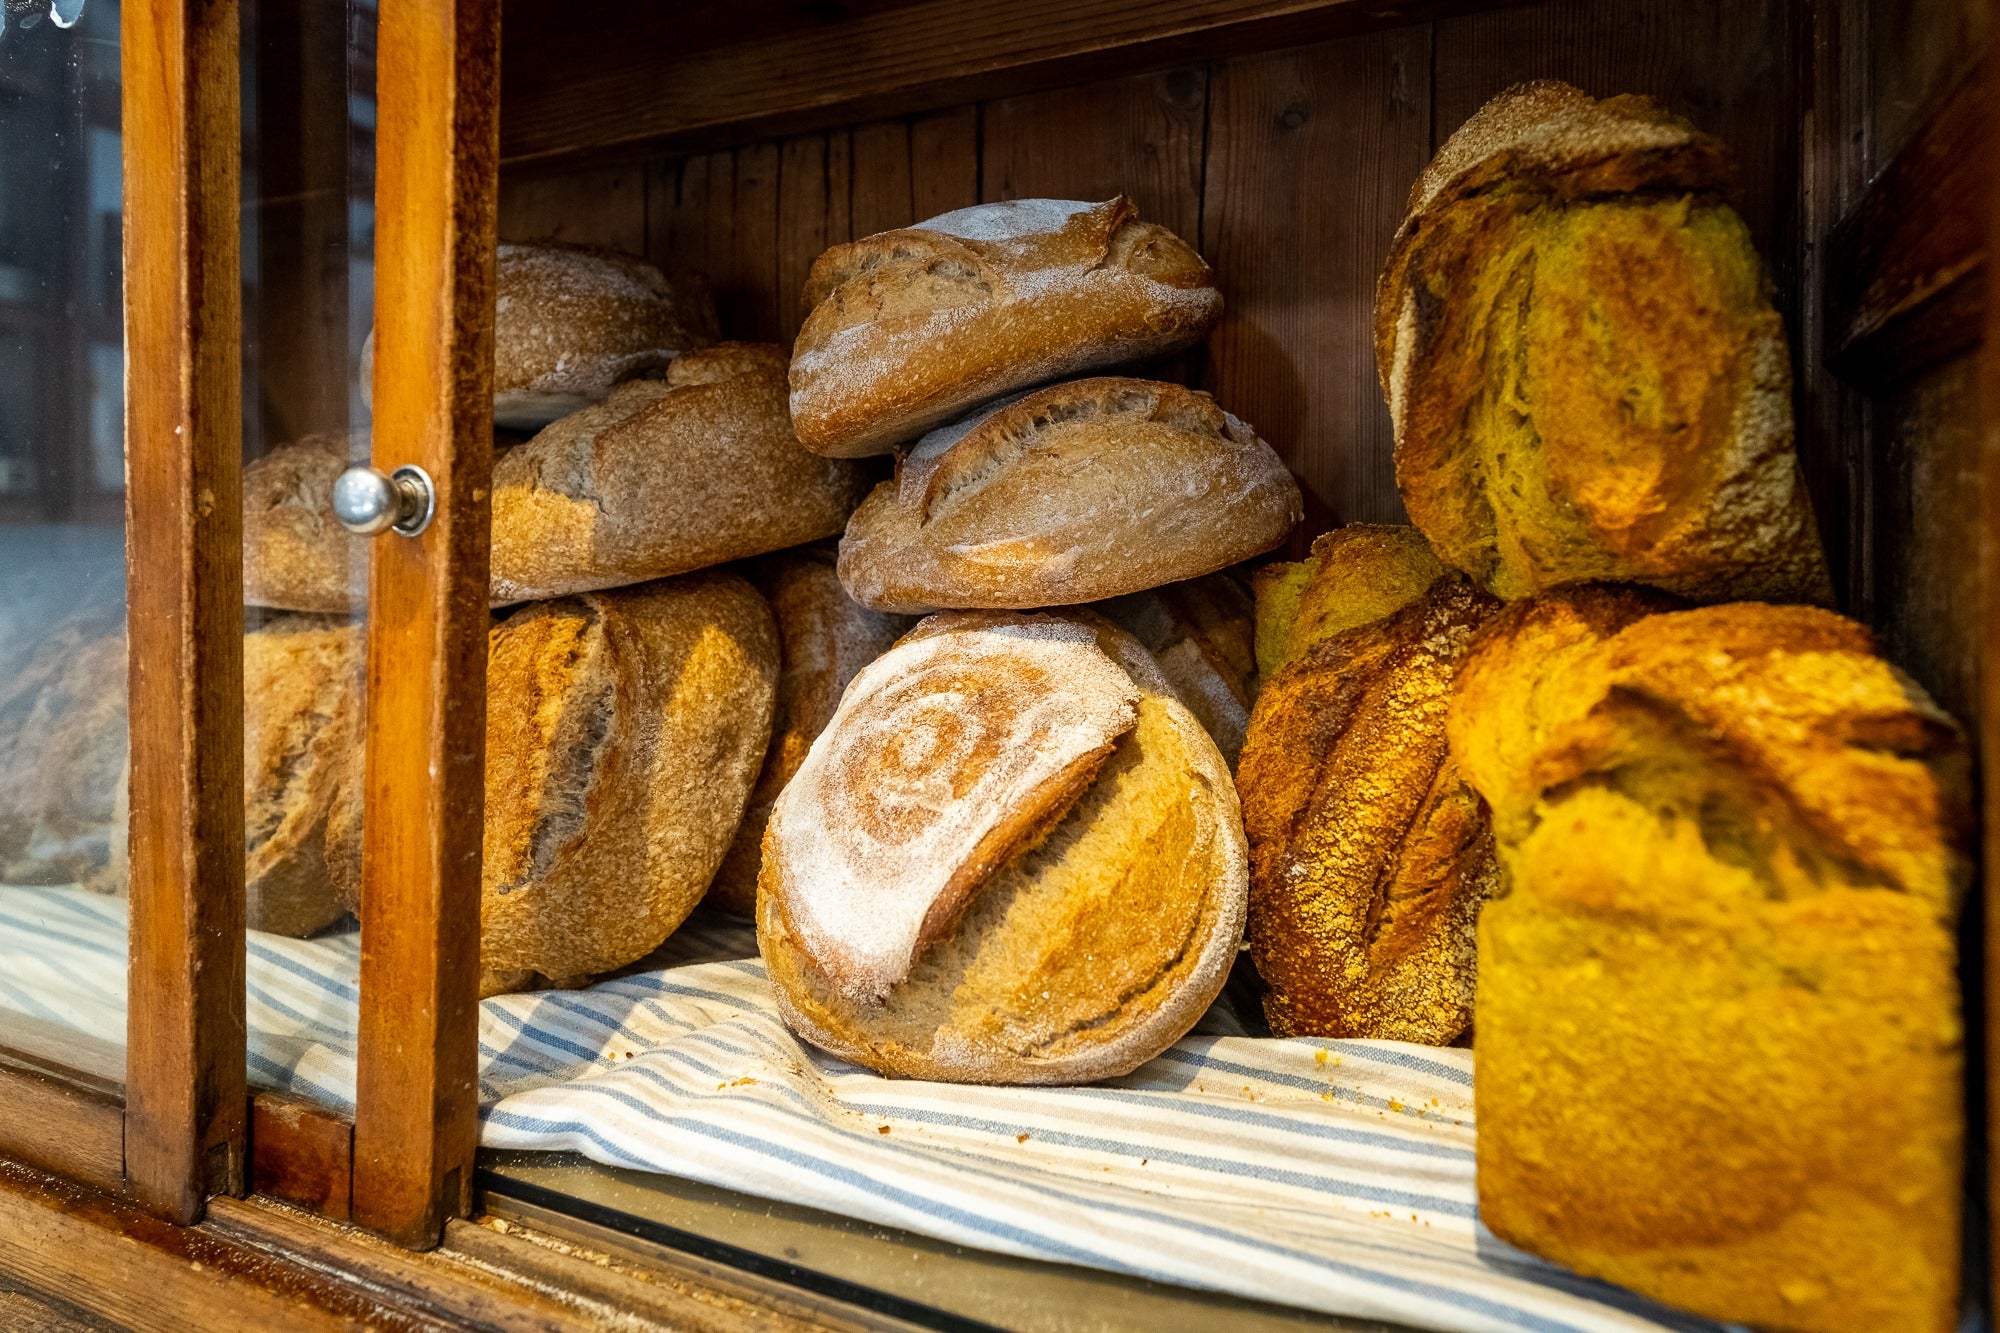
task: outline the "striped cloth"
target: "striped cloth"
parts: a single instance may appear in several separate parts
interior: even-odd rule
[[[1127,1078],[1083,1088],[981,1088],[885,1079],[800,1044],[778,1020],[747,929],[685,927],[646,969],[579,991],[512,995],[485,1001],[480,1020],[482,1143],[494,1148],[572,1150],[611,1165],[663,1172],[1004,1253],[1087,1266],[1293,1305],[1441,1330],[1616,1330],[1715,1327],[1555,1268],[1500,1242],[1479,1224],[1474,1197],[1471,1053],[1390,1042],[1252,1039],[1219,1009],[1193,1034]],[[354,1084],[358,935],[300,941],[252,933],[248,947],[250,1080],[350,1111]],[[0,1031],[10,1009],[109,1041],[123,1041],[125,961],[123,902],[70,889],[0,889]]]

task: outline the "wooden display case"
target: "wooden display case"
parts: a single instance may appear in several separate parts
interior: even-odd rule
[[[1414,178],[1449,132],[1501,88],[1537,76],[1656,97],[1732,145],[1742,166],[1739,206],[1771,271],[1793,351],[1799,450],[1845,611],[1877,629],[1887,652],[1969,728],[1985,768],[2000,761],[2000,327],[1983,276],[2000,224],[2000,64],[1987,0],[1114,0],[980,5],[961,0],[750,1],[660,6],[381,0],[380,8],[255,0],[260,51],[290,50],[297,100],[268,80],[242,100],[239,0],[123,0],[128,633],[131,650],[131,1014],[125,1079],[92,1079],[0,1044],[0,1297],[138,1326],[381,1321],[523,1327],[638,1319],[892,1326],[926,1312],[729,1258],[617,1235],[477,1185],[476,957],[450,942],[478,936],[495,238],[603,243],[711,275],[728,336],[789,341],[799,328],[805,270],[825,246],[985,200],[1127,194],[1208,257],[1228,299],[1223,325],[1175,369],[1257,425],[1300,479],[1308,507],[1299,543],[1341,521],[1402,519],[1369,329],[1374,282]],[[346,203],[373,188],[374,464],[421,464],[438,483],[438,515],[421,536],[376,541],[370,578],[361,1032],[352,1119],[245,1086],[240,494],[244,454],[303,431],[347,428],[348,291],[299,273],[359,234]],[[245,115],[267,145],[269,198],[292,248],[260,249],[263,336],[246,385],[242,170]],[[1985,1120],[1986,920],[1972,907],[1962,936],[1976,1126]],[[358,43],[373,63],[372,157],[309,126],[351,112],[353,58],[331,73],[310,54]],[[1276,1318],[1155,1290],[1157,1319]],[[463,1219],[482,1212],[569,1237],[566,1250]],[[1988,783],[1983,827],[1990,857],[2000,809]],[[287,293],[312,319],[274,317],[269,299]],[[91,503],[61,470],[58,505]]]

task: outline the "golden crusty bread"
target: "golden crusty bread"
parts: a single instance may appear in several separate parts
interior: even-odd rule
[[[684,270],[670,277],[644,259],[611,248],[544,241],[500,244],[496,256],[494,424],[503,429],[530,432],[603,399],[616,383],[660,374],[678,354],[713,343],[718,336],[715,303],[705,278]],[[372,396],[373,331],[362,348],[360,383],[365,402]]]
[[[568,416],[496,458],[493,475],[491,572],[495,605],[630,585],[837,534],[868,486],[861,465],[818,457],[800,448],[787,425],[783,355],[774,345],[730,343],[683,354],[660,380],[634,380],[619,386],[601,403]],[[252,604],[313,611],[336,611],[360,604],[365,587],[367,540],[347,534],[330,514],[331,488],[347,457],[335,442],[317,437],[274,450],[245,469],[245,595]]]
[[[1183,702],[1207,730],[1233,770],[1242,747],[1250,709],[1258,687],[1254,647],[1255,604],[1247,587],[1226,571],[1097,603],[1095,609],[1142,643]]]
[[[1452,699],[1452,744],[1494,808],[1505,887],[1480,920],[1478,1179],[1481,1218],[1502,1238],[1572,1268],[1718,1320],[1814,1333],[1895,1328],[1943,1333],[1956,1324],[1963,1152],[1963,1049],[1953,936],[1973,828],[1966,749],[1956,726],[1905,676],[1879,658],[1862,627],[1816,608],[1737,604],[1620,620],[1637,608],[1599,606],[1502,619],[1476,642]]]
[[[570,985],[634,961],[658,946],[698,903],[735,831],[769,739],[778,662],[777,635],[764,601],[748,583],[732,573],[706,572],[633,588],[543,602],[517,610],[491,632],[487,674],[486,794],[481,929],[482,994],[492,994],[538,984]],[[344,790],[328,828],[329,859],[345,901],[357,907],[361,807],[357,780]]]
[[[1374,338],[1394,428],[1397,481],[1408,513],[1443,558],[1506,599],[1575,580],[1634,580],[1699,600],[1830,600],[1830,581],[1793,446],[1789,352],[1762,267],[1743,222],[1721,196],[1733,172],[1725,148],[1642,97],[1595,101],[1564,83],[1525,83],[1496,97],[1454,134],[1418,182],[1377,289]]]
[[[367,541],[347,533],[333,516],[331,498],[335,479],[354,461],[367,459],[366,436],[350,441],[339,435],[317,434],[275,448],[245,466],[243,474],[243,561],[246,603],[257,607],[336,614],[365,604],[368,551]]]
[[[566,418],[501,457],[494,467],[492,572],[495,603],[546,598],[664,577],[837,534],[866,490],[867,475],[854,463],[818,457],[800,448],[788,421],[783,353],[773,345],[727,344],[681,356],[669,368],[666,381],[638,381],[617,388],[604,403]]]
[[[1477,970],[1475,922],[1497,879],[1487,814],[1449,756],[1444,723],[1453,675],[1475,630],[1499,605],[1437,560],[1414,531],[1356,524],[1319,538],[1302,570],[1267,571],[1260,581],[1259,621],[1279,669],[1262,683],[1239,764],[1238,781],[1252,864],[1248,938],[1254,964],[1267,985],[1264,1010],[1276,1034],[1382,1038],[1442,1045],[1460,1036],[1471,1020]]]
[[[611,249],[543,242],[499,245],[496,257],[495,375],[495,423],[516,428],[537,428],[601,399],[620,381],[661,370],[678,354],[716,341],[716,307],[704,281],[684,273],[671,280],[650,262]]]
[[[970,1083],[1071,1083],[1125,1074],[1187,1032],[1221,988],[1239,942],[1248,869],[1235,793],[1220,753],[1140,646],[1101,618],[969,612],[934,615],[853,681],[837,714],[779,800],[768,829],[758,904],[759,940],[781,1012],[798,1033],[829,1051],[884,1072]]]
[[[858,671],[886,651],[914,622],[909,618],[868,611],[853,602],[838,583],[831,549],[816,545],[763,557],[745,564],[743,571],[768,602],[775,618],[782,655],[771,741],[739,828],[708,891],[708,900],[742,916],[754,916],[763,835],[773,803],[837,708],[843,691]]]
[[[0,883],[79,883],[105,892],[123,892],[126,878],[128,728],[126,639],[121,619],[110,617],[61,625],[12,675],[0,695]],[[296,936],[311,935],[344,915],[325,865],[324,825],[338,785],[357,759],[361,636],[358,625],[318,617],[280,616],[244,635],[244,764],[247,921],[251,929]]]
[[[818,453],[847,457],[885,452],[997,396],[1034,384],[1186,348],[1199,340],[1220,316],[1222,301],[1209,268],[1191,247],[1163,227],[1139,221],[1133,202],[1122,195],[1100,204],[1034,198],[981,205],[828,249],[812,266],[804,294],[812,309],[799,333],[791,366],[791,408],[801,442]]]
[[[1303,515],[1299,488],[1269,445],[1205,394],[1161,382],[1105,377],[1056,384],[998,403],[925,437],[901,460],[896,479],[878,485],[851,518],[840,546],[839,577],[857,602],[874,609],[914,613],[937,608],[1027,609],[1095,601],[1207,574],[1276,546]]]

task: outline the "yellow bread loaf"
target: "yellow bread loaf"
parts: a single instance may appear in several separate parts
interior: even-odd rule
[[[1741,604],[1651,615],[1592,591],[1595,606],[1512,607],[1479,637],[1459,674],[1449,720],[1454,753],[1495,810],[1504,889],[1481,916],[1476,1101],[1480,1217],[1502,1238],[1564,1265],[1715,1319],[1810,1333],[1892,1329],[1942,1333],[1956,1323],[1963,1132],[1962,1041],[1953,934],[1972,830],[1967,755],[1958,729],[1909,679],[1881,660],[1863,628],[1819,609]]]

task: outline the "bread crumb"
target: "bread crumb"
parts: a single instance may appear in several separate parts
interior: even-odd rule
[[[1023,1132],[1016,1136],[1017,1143],[1025,1143],[1030,1137],[1029,1133]]]
[[[891,1131],[891,1127],[887,1125],[879,1126],[877,1132],[882,1135],[888,1135]]]

